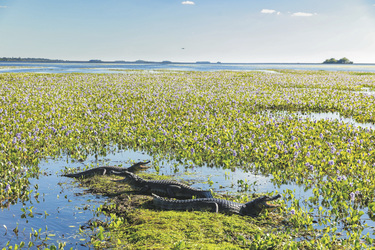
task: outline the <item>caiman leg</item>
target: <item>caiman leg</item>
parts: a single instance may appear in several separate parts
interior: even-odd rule
[[[149,185],[148,187],[147,185],[143,187],[138,190],[139,192],[144,193],[148,193],[150,190]]]
[[[217,203],[215,202],[209,202],[210,205],[212,205],[211,211],[215,213],[218,213],[219,211],[219,207]]]
[[[206,202],[200,202],[196,201],[195,204],[196,204],[196,208],[191,208],[188,210],[195,211],[208,211],[216,213],[220,212],[219,211],[219,207],[217,203],[213,201],[214,202],[210,202],[204,201]]]

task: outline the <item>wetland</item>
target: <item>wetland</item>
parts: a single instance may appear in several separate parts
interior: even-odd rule
[[[0,73],[0,235],[0,248],[11,249],[34,247],[54,249],[107,248],[142,249],[205,249],[270,248],[293,249],[359,249],[375,247],[375,192],[375,131],[375,75],[361,73],[272,69],[273,73],[258,71],[162,71],[157,74],[136,71],[106,74],[72,73]],[[171,179],[187,183],[197,188],[211,190],[214,196],[243,203],[265,194],[270,195],[281,194],[282,198],[276,202],[281,207],[271,211],[266,210],[255,218],[205,212],[163,211],[154,208],[150,197],[136,193],[126,185],[114,182],[118,177],[97,176],[85,179],[72,179],[60,176],[65,172],[109,165],[129,166],[136,161],[150,160],[151,168],[138,174],[147,179]]]

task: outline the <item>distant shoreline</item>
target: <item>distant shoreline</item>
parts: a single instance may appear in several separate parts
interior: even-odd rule
[[[0,58],[0,63],[85,63],[83,64],[90,63],[117,64],[215,64],[272,64],[298,64],[305,65],[309,64],[318,65],[324,64],[339,65],[374,65],[375,63],[355,63],[350,64],[336,63],[311,63],[303,62],[305,63],[295,62],[291,62],[285,63],[279,62],[275,63],[269,62],[245,63],[220,62],[201,61],[191,62],[184,62],[162,61],[148,61],[144,60],[128,61],[117,60],[113,61],[91,60],[85,61],[51,59],[37,58],[8,58],[2,57],[4,58]]]

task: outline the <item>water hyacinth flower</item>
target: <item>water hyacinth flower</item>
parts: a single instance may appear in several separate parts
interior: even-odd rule
[[[308,167],[309,170],[312,171],[314,170],[314,166],[311,164],[307,162],[306,164],[305,162],[305,166]]]
[[[6,193],[9,192],[9,191],[11,188],[9,184],[7,184],[5,190]]]
[[[332,160],[328,161],[328,164],[332,166],[333,164],[334,166],[334,162],[335,161]]]
[[[337,181],[345,181],[347,179],[346,176],[338,176],[337,179]]]
[[[356,193],[352,192],[350,194],[350,200],[353,201],[355,200],[355,194]]]
[[[295,215],[295,210],[293,209],[291,209],[290,212],[291,215]]]

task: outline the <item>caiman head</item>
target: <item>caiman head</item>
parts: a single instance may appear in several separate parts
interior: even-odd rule
[[[263,196],[249,202],[245,204],[244,205],[241,210],[241,214],[244,215],[255,217],[259,215],[260,212],[264,209],[273,209],[279,207],[279,205],[276,205],[267,203],[268,201],[272,201],[277,199],[281,197],[281,195],[279,194],[272,197],[267,196]]]
[[[127,169],[128,172],[138,172],[139,170],[143,170],[151,167],[145,165],[151,162],[149,161],[145,161],[147,162],[139,162],[134,164],[128,168]]]
[[[141,184],[145,181],[142,178],[133,173],[126,171],[124,171],[123,174],[125,177],[124,179],[120,180],[116,180],[116,182],[124,182],[132,186],[139,186],[139,184]]]

